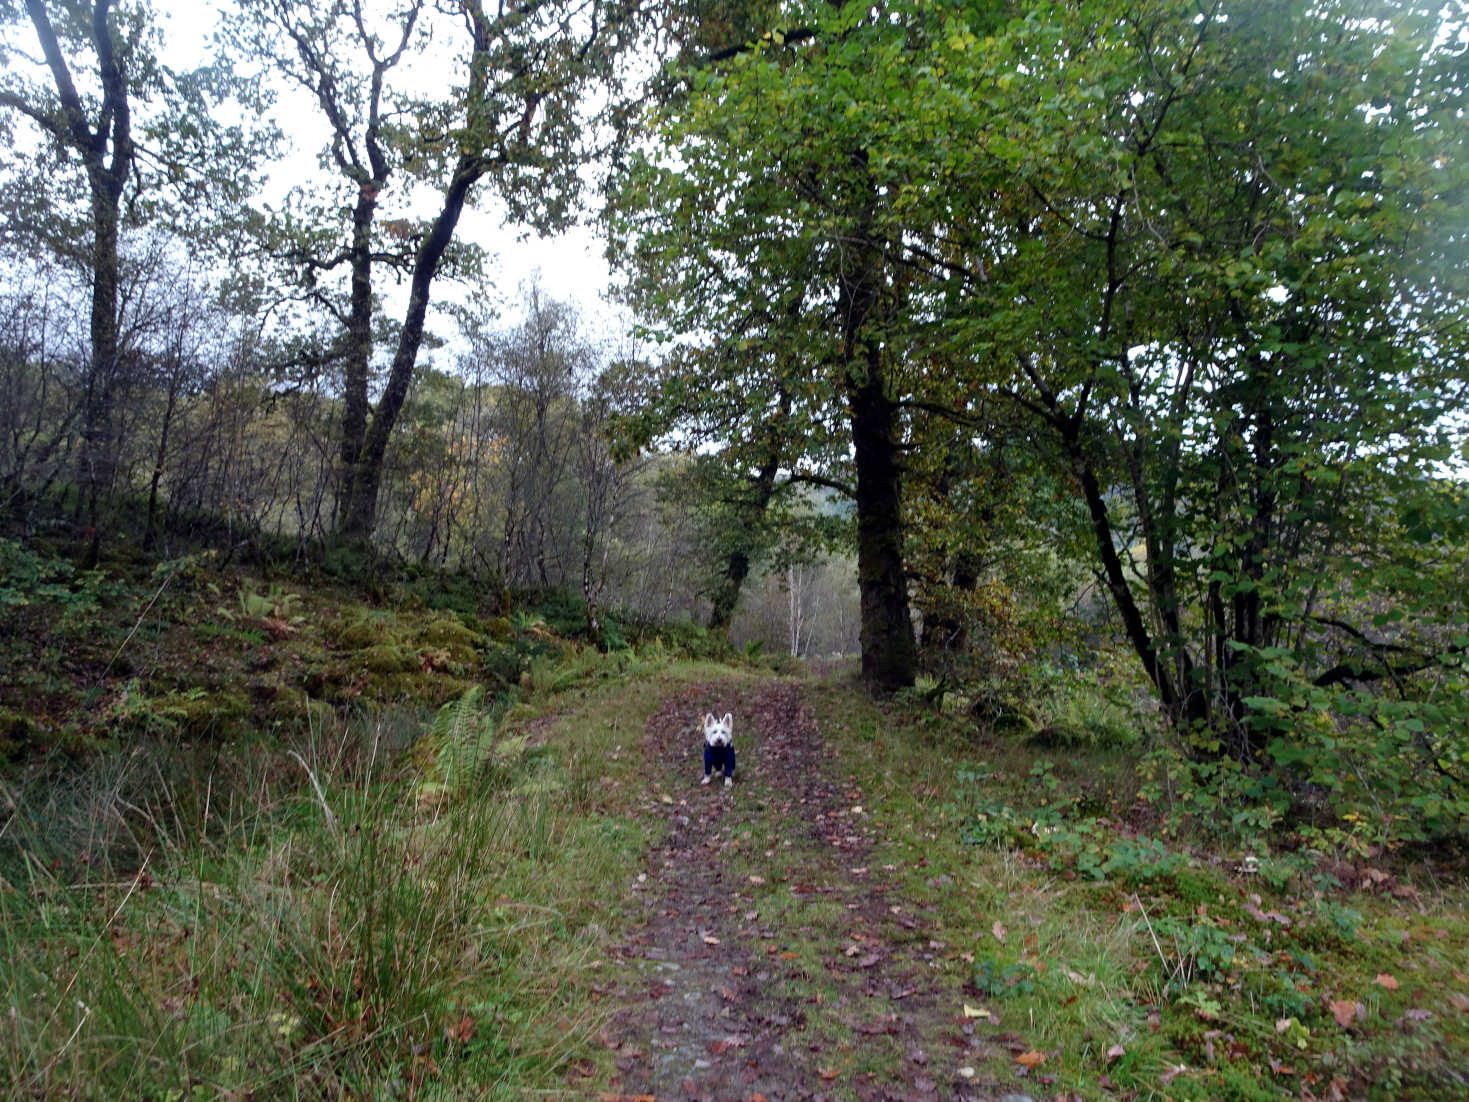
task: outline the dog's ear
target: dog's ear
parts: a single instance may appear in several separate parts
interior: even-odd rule
[[[732,731],[732,713],[726,713],[722,721],[724,726]]]
[[[708,728],[714,725],[715,720],[712,714],[706,713],[703,722],[705,728]]]

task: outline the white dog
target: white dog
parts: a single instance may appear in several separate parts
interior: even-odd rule
[[[706,714],[703,724],[704,744],[704,775],[701,783],[707,786],[714,770],[723,771],[725,787],[731,786],[736,768],[736,755],[732,743],[732,714],[726,713],[721,719],[717,719],[711,714]]]

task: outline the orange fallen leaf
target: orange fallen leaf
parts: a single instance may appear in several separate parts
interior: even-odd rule
[[[1375,981],[1377,984],[1389,990],[1397,990],[1400,986],[1395,977],[1388,973],[1381,973],[1376,976]]]
[[[757,1092],[751,1095],[749,1102],[768,1102],[766,1096]]]
[[[1106,1057],[1109,1063],[1125,1055],[1125,1048],[1120,1044],[1114,1044],[1107,1049],[1106,1053]]]
[[[1007,929],[1000,920],[995,920],[992,926],[991,931],[996,940],[1003,944],[1005,943],[1007,933]]]
[[[1357,1016],[1357,1005],[1355,1001],[1349,1000],[1331,1000],[1328,1005],[1331,1012],[1340,1026],[1345,1027],[1350,1026]]]
[[[1015,1057],[1016,1062],[1028,1068],[1034,1068],[1045,1062],[1046,1057],[1044,1053],[1033,1049],[1020,1054]]]
[[[476,1030],[476,1026],[474,1021],[467,1013],[462,1016],[460,1020],[447,1028],[446,1033],[449,1040],[460,1043],[466,1043],[474,1037]]]
[[[836,1079],[838,1073],[834,1070],[826,1070],[818,1069],[818,1074],[821,1079],[829,1082]]]

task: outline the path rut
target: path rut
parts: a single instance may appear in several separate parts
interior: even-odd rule
[[[667,829],[634,888],[644,912],[640,927],[619,950],[629,978],[620,993],[627,1004],[606,1033],[618,1070],[603,1098],[759,1102],[853,1098],[868,1102],[924,1102],[937,1098],[982,1101],[1007,1097],[999,1086],[976,1077],[985,1050],[935,965],[943,946],[931,939],[923,905],[911,905],[892,888],[893,867],[872,867],[873,820],[862,793],[827,747],[798,684],[779,682],[753,687],[724,683],[690,686],[669,696],[647,723],[644,740],[650,790],[644,809]],[[734,788],[703,787],[699,716],[733,712],[740,771]]]

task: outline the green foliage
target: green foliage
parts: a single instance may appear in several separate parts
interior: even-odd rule
[[[1460,235],[1465,196],[1455,38],[1432,5],[1358,7],[1236,0],[1208,12],[1171,0],[1005,9],[948,3],[841,4],[813,10],[801,41],[768,38],[718,64],[680,72],[683,94],[652,119],[663,144],[630,163],[612,220],[635,300],[661,334],[714,333],[675,351],[658,407],[717,433],[788,419],[811,467],[828,470],[844,380],[828,372],[842,323],[810,289],[834,273],[837,298],[865,273],[858,241],[902,262],[885,286],[883,340],[912,369],[892,383],[909,407],[908,551],[927,625],[967,631],[981,676],[1008,680],[1013,657],[1057,630],[1045,602],[1114,606],[1135,656],[1189,758],[1234,759],[1244,772],[1220,778],[1278,814],[1305,806],[1308,788],[1354,788],[1353,805],[1384,789],[1383,836],[1442,837],[1461,832],[1464,596],[1463,486],[1442,474],[1463,446],[1463,425],[1447,415],[1469,359]],[[1063,700],[1048,735],[1059,743],[1125,738],[1133,719],[1071,714]],[[1032,590],[1033,609],[1010,606],[1029,579],[1059,577],[1087,544],[1101,582],[1088,593]],[[1032,716],[1031,703],[999,691],[1006,713]],[[1238,829],[1269,827],[1251,811]]]
[[[1034,994],[1037,990],[1038,974],[1034,967],[1022,961],[1004,962],[996,957],[986,957],[976,961],[972,983],[975,988],[990,998],[1004,998],[1010,996],[1025,996]]]
[[[266,593],[258,593],[246,586],[242,586],[238,595],[241,614],[248,619],[272,619],[288,621],[294,618],[298,624],[301,618],[294,613],[299,604],[300,595],[289,591],[278,584],[271,584]]]
[[[1181,991],[1196,982],[1217,982],[1226,978],[1236,959],[1239,948],[1234,937],[1215,922],[1207,919],[1192,920],[1163,916],[1149,923],[1151,932],[1158,942],[1163,980],[1170,990]],[[1185,1003],[1219,1016],[1219,1005],[1202,992],[1195,991],[1188,994],[1195,1002]]]
[[[72,628],[94,614],[103,604],[127,593],[127,587],[98,570],[80,571],[69,561],[35,551],[15,540],[0,538],[0,618],[12,611],[37,604],[58,611],[61,625]]]

